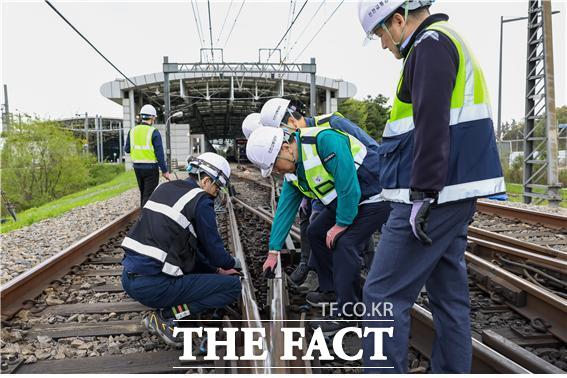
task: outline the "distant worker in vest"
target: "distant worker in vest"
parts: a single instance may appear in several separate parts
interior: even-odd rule
[[[139,116],[141,122],[131,129],[128,134],[124,148],[126,153],[130,153],[141,196],[141,206],[143,207],[159,183],[159,169],[161,169],[163,177],[170,181],[170,175],[164,157],[164,153],[162,139],[160,133],[153,125],[157,116],[156,110],[152,105],[146,104],[141,108]]]
[[[289,133],[308,127],[330,127],[353,136],[363,143],[365,147],[373,152],[367,159],[367,164],[379,164],[378,156],[379,144],[361,128],[338,112],[312,117],[306,117],[300,110],[299,104],[295,101],[282,98],[275,98],[267,101],[264,105],[261,112],[261,121],[264,126],[281,127]],[[302,238],[301,247],[302,255],[301,262],[296,269],[290,276],[291,281],[299,285],[307,279],[311,282],[315,273],[310,267],[309,260],[310,246]],[[300,211],[300,227],[306,227],[325,207],[320,201],[316,200],[308,203],[303,202]],[[374,238],[370,237],[364,249],[364,256],[367,263],[371,263],[374,250]],[[389,213],[389,203],[381,202],[382,212],[385,214]],[[309,214],[306,220],[302,214]]]
[[[319,279],[319,292],[308,293],[306,299],[312,305],[322,307],[332,302],[338,302],[338,310],[322,321],[310,323],[315,328],[320,327],[325,335],[332,335],[345,327],[352,326],[358,322],[353,315],[353,306],[359,298],[362,251],[367,240],[386,218],[382,204],[374,202],[381,189],[376,165],[367,163],[375,159],[375,152],[366,148],[364,144],[354,137],[343,132],[327,127],[302,128],[294,132],[286,142],[282,128],[262,127],[255,130],[249,138],[246,151],[248,159],[260,169],[263,176],[268,177],[272,171],[279,174],[294,175],[295,179],[284,180],[269,240],[269,252],[263,267],[264,273],[269,277],[273,274],[283,245],[293,223],[303,197],[320,200],[325,207],[307,229],[313,263]],[[281,108],[278,116],[287,111]]]
[[[179,347],[183,344],[179,337],[172,337],[175,321],[212,309],[221,309],[237,300],[241,290],[239,275],[240,261],[227,252],[218,230],[213,203],[219,192],[227,187],[231,171],[227,160],[213,152],[207,152],[188,162],[189,179],[177,180],[160,185],[152,194],[142,209],[142,215],[121,244],[125,254],[123,261],[122,286],[129,296],[143,304],[156,310],[143,320],[150,332],[160,335],[168,345]]]
[[[403,59],[403,70],[399,81],[390,116],[383,134],[380,156],[380,177],[383,188],[382,197],[392,202],[392,211],[383,231],[363,292],[366,309],[377,303],[393,303],[393,338],[386,337],[383,344],[384,361],[370,360],[375,352],[374,337],[363,339],[364,367],[394,366],[386,372],[405,373],[408,368],[407,360],[410,329],[410,310],[424,285],[435,326],[435,334],[431,365],[432,373],[470,373],[472,353],[469,294],[464,253],[467,243],[467,230],[475,211],[477,198],[506,192],[495,138],[488,90],[482,70],[469,46],[448,22],[448,15],[428,13],[432,0],[411,1],[391,0],[359,3],[359,18],[367,37],[380,39],[382,48],[390,51],[396,59]],[[382,320],[378,313],[366,320]],[[367,369],[373,373],[387,370]],[[366,327],[377,324],[368,322]]]

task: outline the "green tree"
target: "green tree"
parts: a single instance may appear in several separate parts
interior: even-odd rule
[[[381,95],[374,97],[368,96],[363,100],[359,100],[352,98],[345,101],[339,105],[339,111],[347,118],[358,125],[368,133],[372,137],[377,140],[380,140],[386,123],[389,117],[390,107],[386,106],[387,98]]]
[[[74,138],[71,132],[61,129],[57,122],[35,120],[19,124],[13,124],[9,132],[5,133],[4,145],[1,152],[2,174],[2,188],[6,193],[8,198],[15,204],[18,211],[33,207],[66,194],[79,190],[85,186],[89,179],[89,173],[88,166],[91,162],[92,158],[82,154],[80,141]]]

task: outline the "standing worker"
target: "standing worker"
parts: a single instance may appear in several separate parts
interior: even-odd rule
[[[124,251],[122,283],[127,294],[144,305],[157,309],[143,321],[149,330],[160,335],[167,344],[178,347],[182,345],[181,339],[173,336],[174,321],[211,309],[222,308],[234,302],[240,295],[241,287],[237,269],[241,269],[240,262],[228,254],[218,230],[213,202],[219,191],[228,186],[231,169],[226,159],[214,153],[206,152],[188,163],[189,179],[167,182],[157,188],[143,207],[141,216],[121,244]]]
[[[364,301],[367,309],[376,303],[390,302],[393,307],[393,338],[385,338],[383,346],[385,361],[370,360],[375,351],[373,337],[363,339],[364,367],[394,366],[386,372],[404,373],[408,370],[407,359],[410,326],[410,309],[425,284],[434,321],[436,337],[433,346],[431,365],[432,373],[470,373],[472,350],[467,272],[464,256],[467,240],[467,228],[475,212],[476,198],[506,192],[494,132],[488,91],[482,71],[471,50],[456,31],[447,22],[449,16],[442,14],[429,15],[430,0],[415,1],[391,0],[358,3],[360,21],[367,36],[380,38],[383,49],[389,49],[396,59],[403,59],[404,63],[389,120],[384,131],[380,155],[380,175],[384,198],[392,202],[392,211],[383,231],[363,292]],[[377,315],[369,316],[367,320],[383,319]],[[381,372],[378,368],[366,372]]]
[[[379,164],[378,156],[379,144],[361,128],[338,112],[312,117],[306,117],[299,111],[299,107],[290,100],[282,98],[275,98],[267,101],[261,111],[261,121],[264,126],[281,127],[289,132],[308,127],[330,127],[353,136],[363,144],[369,150],[373,152],[368,158],[367,164]],[[304,240],[302,235],[301,246],[301,262],[297,268],[290,276],[291,281],[299,285],[312,273],[309,263],[310,247]],[[319,212],[325,208],[320,201],[316,200],[306,205],[303,201],[300,210],[300,225],[303,236],[303,229],[308,227],[309,223],[315,219]],[[374,249],[374,243],[371,235],[366,245],[364,254],[372,256]],[[383,211],[389,212],[389,203],[382,202]]]
[[[159,180],[159,173],[158,166],[161,169],[163,177],[170,181],[170,176],[167,166],[165,162],[161,135],[157,129],[153,126],[157,116],[156,110],[152,105],[146,104],[141,109],[139,116],[141,122],[131,129],[127,137],[124,149],[126,153],[130,153],[141,196],[141,207],[143,207],[158,184]]]
[[[366,242],[376,229],[384,223],[388,216],[381,203],[373,202],[381,191],[376,164],[368,164],[375,159],[375,152],[366,148],[358,139],[343,132],[326,127],[303,128],[293,133],[287,142],[282,128],[260,127],[253,132],[248,141],[246,150],[248,159],[261,169],[263,177],[269,176],[273,169],[280,174],[295,174],[296,180],[284,180],[269,239],[269,252],[263,267],[264,273],[269,276],[274,271],[279,253],[294,221],[299,207],[304,196],[321,201],[325,207],[307,229],[313,263],[318,275],[320,292],[312,292],[307,295],[308,302],[321,307],[331,302],[338,302],[338,312],[331,314],[325,321],[312,323],[313,328],[320,327],[325,335],[330,335],[357,322],[351,311],[359,296],[360,286],[361,254]]]

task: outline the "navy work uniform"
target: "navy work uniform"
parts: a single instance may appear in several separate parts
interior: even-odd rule
[[[431,366],[434,373],[470,373],[472,351],[467,273],[464,255],[467,239],[467,229],[475,211],[476,198],[506,192],[496,144],[487,88],[482,71],[468,47],[447,22],[447,15],[432,15],[426,19],[400,49],[405,60],[404,67],[389,120],[384,131],[380,154],[380,175],[384,198],[392,202],[392,212],[382,231],[381,239],[363,291],[364,301],[368,309],[375,303],[392,302],[394,323],[365,322],[366,327],[394,325],[393,339],[386,337],[383,344],[386,361],[369,360],[374,352],[374,340],[370,336],[363,341],[365,366],[377,367],[394,366],[393,370],[368,369],[369,372],[406,372],[410,322],[410,310],[424,284],[435,324],[436,337],[433,346]],[[414,236],[409,220],[413,204],[425,198],[434,198],[426,231],[433,244],[427,245]],[[366,319],[384,319],[378,313]]]
[[[269,250],[280,251],[294,220],[301,201],[304,196],[320,200],[325,207],[308,228],[308,235],[312,251],[311,260],[319,278],[320,292],[335,292],[340,311],[344,305],[349,306],[355,303],[359,297],[360,287],[361,252],[367,240],[387,219],[389,208],[376,200],[381,190],[378,175],[378,154],[372,149],[367,149],[364,144],[352,136],[330,128],[320,127],[301,128],[293,134],[298,144],[299,154],[294,175],[286,174],[270,235]],[[326,234],[335,224],[348,227],[336,242],[333,251],[326,246]],[[352,308],[344,307],[349,313]]]
[[[376,140],[371,137],[361,128],[358,125],[346,118],[339,112],[331,113],[313,117],[305,117],[307,127],[330,127],[334,129],[342,131],[353,136],[365,145],[366,148],[378,154],[379,150],[379,145]],[[319,213],[324,209],[324,205],[318,200],[313,200],[312,204],[309,208],[309,218],[307,223],[314,220]],[[374,243],[371,236],[364,247],[364,256],[371,262],[374,251]],[[386,203],[381,203],[382,211],[384,214],[384,223],[389,213],[389,205]],[[302,261],[308,261],[309,248],[306,252],[307,256],[304,257],[303,238],[302,239]],[[379,164],[378,158],[373,163]],[[378,231],[383,224],[379,224]],[[309,266],[314,265],[310,261]],[[300,212],[300,219],[302,219]],[[300,224],[303,226],[303,222]]]
[[[124,251],[122,283],[128,295],[146,306],[162,310],[162,314],[166,317],[182,318],[189,314],[199,313],[209,309],[222,308],[234,302],[240,295],[241,285],[238,277],[215,274],[218,267],[225,269],[233,268],[236,260],[225,251],[223,242],[218,232],[212,198],[198,186],[194,180],[192,178],[164,183],[157,188],[143,207],[141,216],[122,243]]]

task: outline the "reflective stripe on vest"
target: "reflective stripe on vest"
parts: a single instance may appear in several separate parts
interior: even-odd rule
[[[317,127],[331,127],[330,122],[330,118],[333,116],[337,116],[343,118],[345,117],[340,113],[338,112],[332,112],[334,113],[326,114],[314,117],[315,125]]]
[[[333,129],[329,127],[311,127],[309,128],[303,128],[299,130],[301,144],[302,162],[304,168],[307,184],[310,189],[306,190],[300,186],[296,177],[286,176],[287,180],[301,191],[307,197],[320,200],[325,205],[329,205],[333,200],[337,198],[337,193],[335,189],[334,178],[325,168],[321,159],[318,154],[316,143],[317,137],[321,131],[332,130],[349,138],[349,145],[357,171],[362,163],[367,153],[366,147],[354,137],[341,131]]]
[[[459,57],[459,65],[450,105],[450,121],[452,144],[454,135],[461,133],[466,129],[455,129],[467,123],[467,127],[474,127],[487,143],[489,156],[467,156],[459,155],[459,144],[451,145],[451,150],[456,151],[454,156],[450,156],[449,165],[449,175],[454,174],[450,178],[453,182],[445,186],[439,194],[438,203],[452,202],[468,198],[477,198],[506,191],[494,138],[490,100],[483,72],[471,51],[461,37],[445,22],[436,22],[424,30],[434,30],[447,36],[456,47]],[[402,155],[408,160],[407,154],[412,154],[408,138],[413,139],[414,121],[412,104],[403,102],[397,96],[404,79],[402,71],[390,116],[383,134],[385,144],[399,140],[399,152],[393,149],[381,153],[381,159],[388,158],[393,159],[394,154]],[[409,182],[400,182],[398,169],[389,169],[385,166],[381,174],[381,181],[387,183],[395,181],[395,188],[387,184],[381,195],[384,200],[409,203]],[[462,162],[470,160],[491,168],[473,178],[467,178],[467,172],[459,164],[467,166]],[[464,141],[455,136],[456,143],[471,143],[471,140]],[[415,43],[410,50],[408,56],[412,53]],[[401,161],[403,157],[396,157]],[[386,165],[388,161],[382,161]]]
[[[194,228],[190,221],[181,212],[186,205],[195,198],[198,194],[204,191],[199,188],[194,188],[178,199],[174,205],[170,206],[150,200],[144,205],[144,209],[150,210],[164,215],[171,219],[183,229],[188,229],[193,237],[197,238]],[[157,260],[163,263],[162,272],[172,276],[179,276],[183,275],[182,268],[166,261],[167,256],[167,252],[157,247],[144,244],[130,237],[126,237],[121,245],[135,252]]]
[[[131,158],[133,163],[156,163],[157,161],[152,141],[152,137],[153,133],[156,128],[150,125],[140,124],[130,130],[130,134]]]

